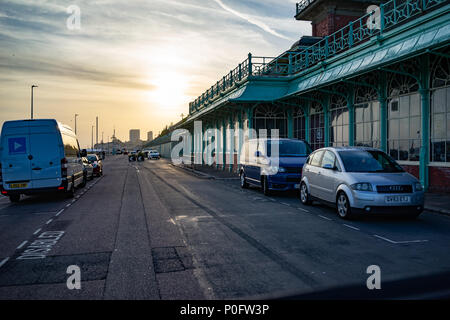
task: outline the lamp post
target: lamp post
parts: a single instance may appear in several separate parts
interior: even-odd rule
[[[34,99],[33,94],[34,88],[35,88],[39,87],[36,85],[32,85],[31,88],[31,119],[33,119],[33,101]]]
[[[75,134],[77,134],[77,117],[80,115],[76,114],[75,113],[74,119],[75,123],[74,121],[75,130]]]
[[[91,151],[92,153],[94,149],[93,138],[94,125],[92,125],[91,128]]]

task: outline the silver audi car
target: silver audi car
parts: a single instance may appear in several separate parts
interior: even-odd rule
[[[424,205],[424,192],[421,183],[413,176],[402,169],[389,155],[378,149],[362,147],[328,147],[317,150],[310,155],[303,167],[300,188],[300,199],[303,204],[309,205],[314,199],[335,206],[340,217],[348,220],[359,213],[378,213],[401,214],[409,218],[415,218],[422,213]]]

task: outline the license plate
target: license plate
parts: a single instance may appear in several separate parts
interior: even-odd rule
[[[26,183],[14,183],[9,185],[11,189],[14,189],[27,188],[28,184]]]
[[[395,203],[410,203],[411,201],[411,200],[410,196],[386,196],[385,201],[385,202],[390,204]]]

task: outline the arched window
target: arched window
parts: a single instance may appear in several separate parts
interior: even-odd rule
[[[450,59],[442,57],[438,57],[434,62],[431,73],[431,115],[430,138],[431,142],[430,157],[432,162],[450,162]]]
[[[323,109],[320,103],[314,101],[311,103],[310,110],[310,144],[313,150],[315,150],[324,147],[324,114]]]
[[[305,127],[305,115],[303,110],[300,106],[293,112],[294,132],[294,138],[301,140],[305,140],[306,135],[305,132],[306,128]]]
[[[378,99],[377,91],[373,88],[367,87],[357,87],[355,91],[355,146],[365,146],[379,148],[380,146],[380,105]]]
[[[421,142],[421,109],[420,96],[418,92],[418,85],[416,80],[411,77],[397,74],[391,74],[389,79],[388,86],[388,152],[394,159],[402,161],[419,161]]]
[[[349,144],[349,111],[347,107],[347,101],[344,96],[336,95],[332,95],[331,97],[330,114],[329,112],[330,122],[330,146],[343,146]]]
[[[264,104],[257,107],[254,112],[254,128],[259,136],[260,132],[258,131],[261,129],[267,129],[267,137],[271,137],[271,129],[278,129],[280,138],[287,138],[287,119],[286,112],[280,108],[272,104]]]

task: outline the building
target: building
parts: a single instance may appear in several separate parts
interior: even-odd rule
[[[450,192],[450,23],[450,3],[446,0],[392,0],[388,1],[342,0],[304,0],[296,5],[295,19],[312,21],[313,37],[303,37],[288,50],[274,59],[250,55],[189,105],[189,116],[182,122],[175,125],[170,129],[186,129],[194,133],[194,121],[202,121],[202,131],[215,127],[225,134],[227,128],[241,129],[245,132],[234,138],[223,136],[218,139],[215,157],[236,158],[243,140],[253,135],[251,129],[279,129],[280,136],[307,140],[314,149],[326,146],[356,145],[380,148],[392,156],[409,172],[419,178],[426,191]],[[173,143],[166,137],[160,137],[150,144],[156,148],[170,150]],[[218,169],[237,170],[237,164],[218,164],[217,160],[215,165]],[[193,138],[194,143],[202,151],[204,144]],[[379,4],[366,14],[366,7]]]
[[[147,133],[147,142],[151,142],[153,139],[153,133],[154,132],[150,131],[148,132]]]
[[[129,132],[130,139],[130,143],[132,144],[136,144],[140,143],[140,130],[138,129],[131,129]]]

